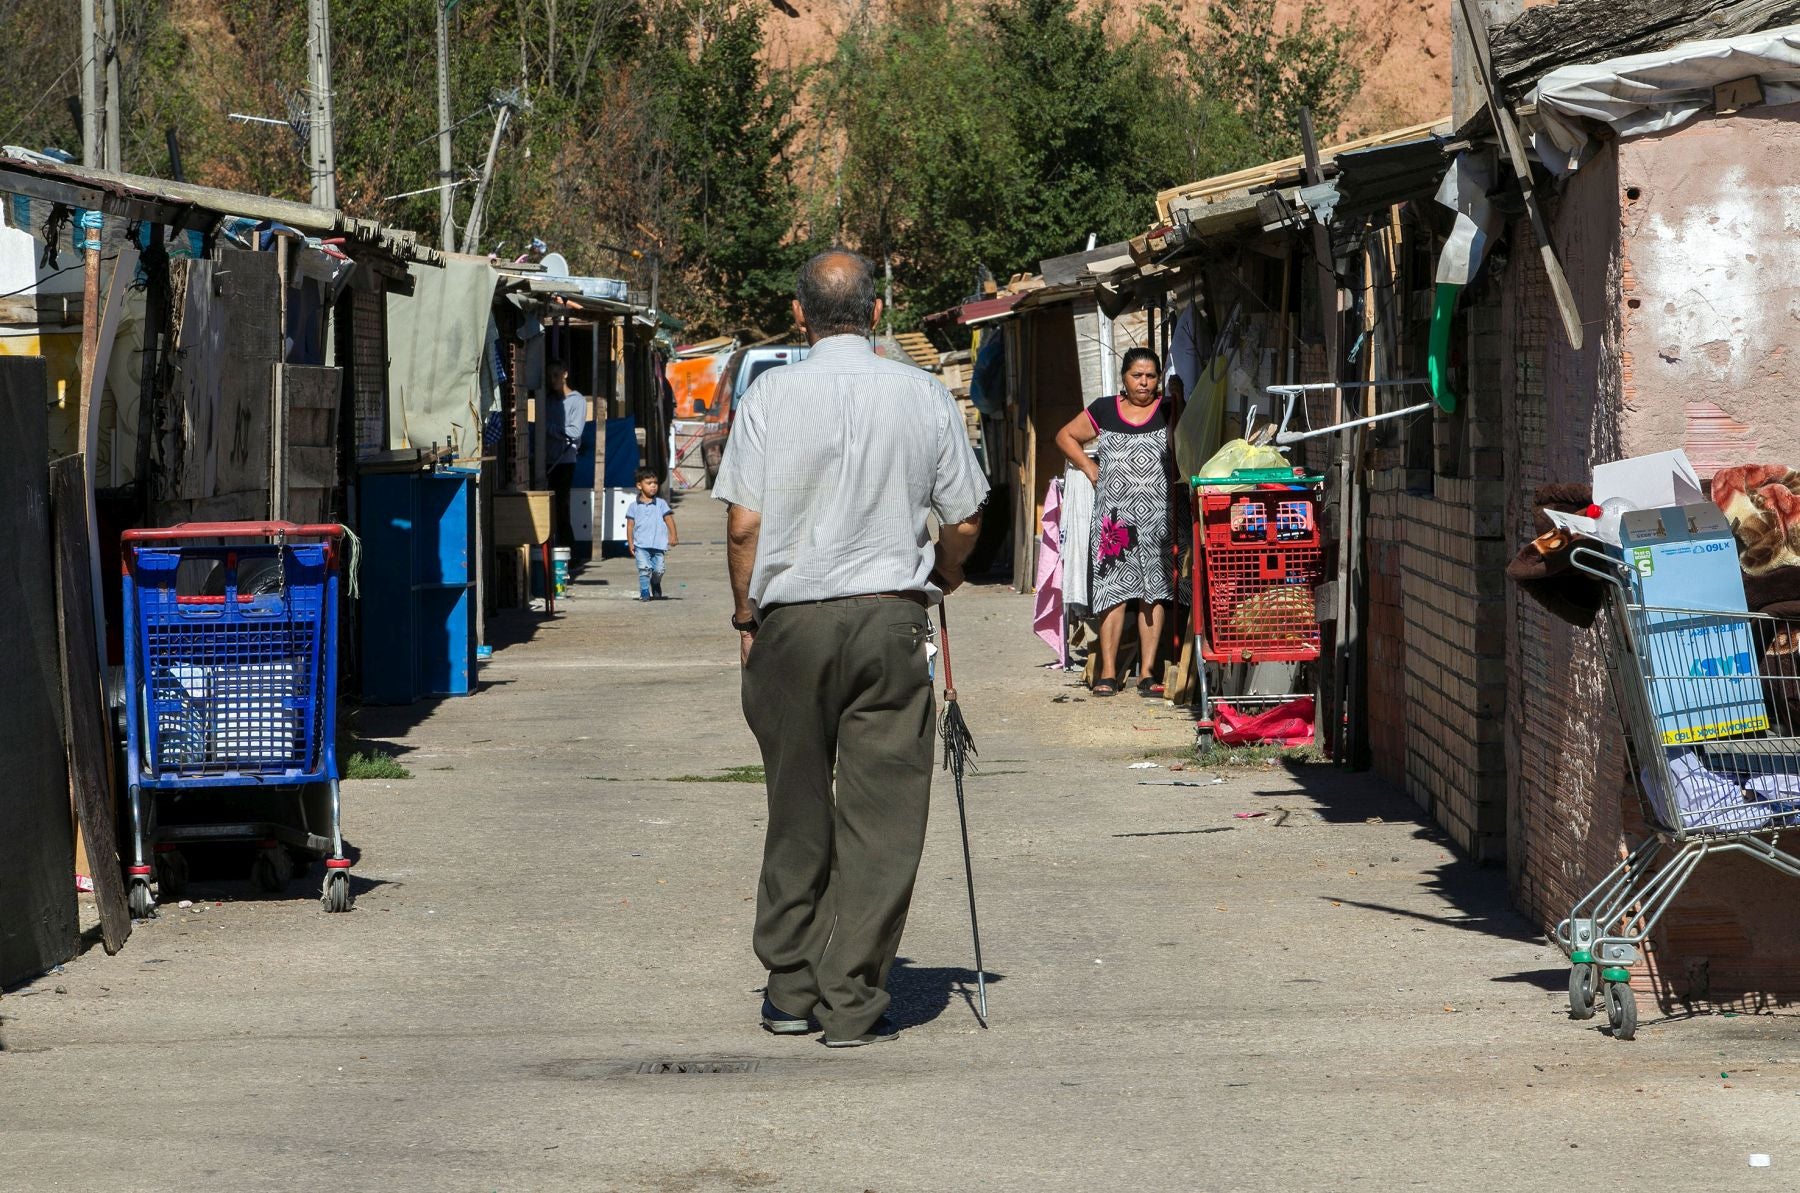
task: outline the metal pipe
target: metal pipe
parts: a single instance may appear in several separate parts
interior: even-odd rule
[[[1427,402],[1415,406],[1337,424],[1324,428],[1302,432],[1279,432],[1275,438],[1275,444],[1284,446],[1327,435],[1364,426],[1378,422],[1428,411],[1434,404]]]

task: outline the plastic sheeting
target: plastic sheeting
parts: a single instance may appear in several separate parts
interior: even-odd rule
[[[1582,122],[1587,119],[1608,125],[1622,138],[1673,128],[1712,108],[1715,86],[1757,75],[1768,105],[1800,102],[1800,25],[1730,38],[1692,42],[1663,51],[1617,58],[1602,63],[1566,66],[1544,75],[1526,101],[1537,106],[1532,144],[1542,162],[1558,174],[1568,174],[1589,160],[1597,144]]]
[[[481,429],[495,397],[490,368],[491,311],[498,275],[485,258],[449,255],[443,268],[415,269],[415,294],[388,296],[390,446],[399,446],[402,435],[418,446],[432,442],[457,443],[460,455],[479,452]]]

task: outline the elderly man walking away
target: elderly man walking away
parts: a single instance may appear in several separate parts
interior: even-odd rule
[[[806,1034],[816,1016],[828,1047],[853,1047],[895,1037],[885,988],[905,924],[926,829],[934,748],[934,705],[926,651],[930,607],[959,585],[988,490],[953,398],[923,371],[876,356],[868,338],[881,313],[871,263],[847,250],[830,250],[809,260],[797,276],[795,316],[813,349],[805,361],[763,373],[742,400],[713,493],[728,504],[729,563],[743,663],[742,704],[764,758],[769,815],[754,934],[755,952],[770,973],[761,1024],[776,1034]],[[927,524],[933,515],[941,525],[934,545]]]

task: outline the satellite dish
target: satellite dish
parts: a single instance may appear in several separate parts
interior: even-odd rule
[[[570,277],[570,271],[566,260],[562,254],[553,252],[544,256],[540,263],[547,275],[555,277]]]

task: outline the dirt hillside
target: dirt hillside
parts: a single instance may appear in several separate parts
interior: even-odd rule
[[[1364,84],[1347,112],[1341,134],[1348,136],[1434,120],[1448,114],[1450,90],[1449,5],[1442,0],[1322,0],[1321,6],[1329,18],[1356,31]],[[812,62],[827,57],[836,38],[859,13],[880,7],[889,0],[781,0],[772,3],[765,25],[771,58],[778,65]],[[1108,8],[1110,21],[1123,31],[1132,28],[1149,6],[1147,0],[1096,0]],[[1205,6],[1192,0],[1174,3],[1197,22]],[[1278,12],[1300,9],[1292,0],[1284,0]]]

